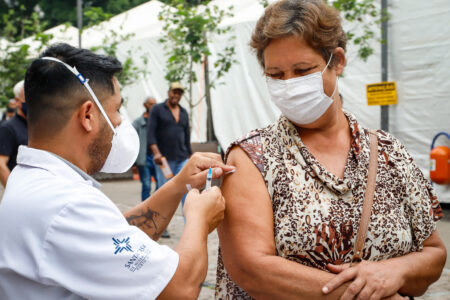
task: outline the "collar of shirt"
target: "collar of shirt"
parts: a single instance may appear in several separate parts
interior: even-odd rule
[[[102,185],[94,179],[72,163],[53,153],[46,151],[32,148],[25,146],[20,146],[18,151],[17,164],[32,167],[44,169],[56,176],[61,176],[67,179],[87,184],[99,189]]]
[[[169,110],[170,110],[169,104],[168,103],[169,99],[166,99],[164,103],[164,107]],[[178,102],[177,106],[180,108],[180,113],[183,109],[183,108]]]
[[[141,115],[138,119],[140,121],[137,121],[141,124],[138,124],[142,127],[146,127],[147,123],[147,119],[143,116],[145,115]]]
[[[360,130],[359,125],[355,117],[351,113],[344,110],[343,111],[348,120],[351,133],[351,150],[353,153],[355,158],[359,160],[359,155],[362,149],[361,140],[361,134]]]

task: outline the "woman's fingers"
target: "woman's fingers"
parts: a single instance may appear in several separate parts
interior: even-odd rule
[[[349,268],[350,268],[350,264],[336,265],[332,264],[328,264],[327,266],[328,270],[335,274],[341,273],[343,271]]]
[[[338,274],[322,288],[323,294],[327,294],[331,292],[339,287],[345,283],[355,278],[357,274],[357,272],[356,268],[349,268],[345,270]]]
[[[349,285],[349,286],[341,297],[340,300],[351,300],[355,299],[357,295],[361,292],[364,287],[366,283],[362,278],[358,278]]]
[[[372,299],[372,296],[375,295],[375,288],[372,286],[366,283],[362,290],[358,294],[356,299],[359,300],[368,300]],[[380,299],[382,298],[377,298]],[[376,297],[375,299],[377,299]]]

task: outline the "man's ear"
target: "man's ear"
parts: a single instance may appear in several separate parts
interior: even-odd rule
[[[82,128],[83,128],[87,131],[85,132],[90,132],[94,129],[96,121],[98,120],[94,117],[97,113],[95,104],[91,101],[90,100],[86,101],[79,107],[77,117],[78,115],[78,120]]]

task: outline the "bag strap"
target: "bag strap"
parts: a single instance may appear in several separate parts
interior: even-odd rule
[[[351,265],[355,261],[361,260],[362,256],[362,252],[367,234],[371,213],[373,202],[375,188],[378,163],[378,139],[377,135],[375,131],[369,131],[370,143],[369,168],[368,172],[368,176],[363,207],[361,218],[354,248],[354,254],[351,261]]]

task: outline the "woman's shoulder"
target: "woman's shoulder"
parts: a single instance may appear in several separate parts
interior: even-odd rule
[[[384,162],[387,164],[401,166],[411,163],[413,161],[411,156],[408,152],[406,148],[399,139],[390,133],[385,131],[381,129],[370,129],[366,128],[360,124],[357,120],[354,115],[347,111],[343,111],[349,120],[355,145],[362,146],[360,143],[361,142],[368,147],[369,143],[369,136],[371,131],[376,134],[378,139],[379,155],[382,155],[386,161]]]
[[[406,148],[401,141],[390,133],[380,129],[376,130],[372,130],[377,134],[378,139],[378,143],[384,152],[390,156],[400,158],[406,158],[408,161],[412,159]],[[369,130],[365,129],[365,133],[368,134]]]
[[[233,148],[237,146],[241,148],[262,173],[263,171],[263,156],[262,149],[261,134],[260,129],[255,129],[237,139],[231,143],[226,152],[225,160],[227,162],[228,156]]]

